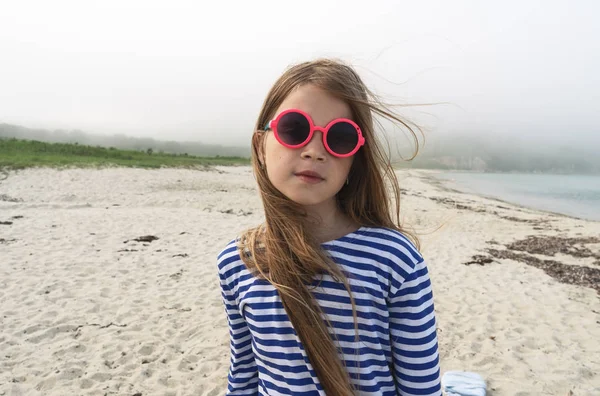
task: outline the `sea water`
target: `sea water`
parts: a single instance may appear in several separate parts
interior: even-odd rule
[[[559,213],[575,217],[600,221],[600,175],[564,175],[530,174],[489,173],[454,172],[443,172],[435,175],[446,182],[448,186],[463,191],[496,198],[530,208]]]

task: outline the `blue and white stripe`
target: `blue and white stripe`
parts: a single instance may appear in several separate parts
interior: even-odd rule
[[[440,374],[433,299],[428,271],[423,259],[414,246],[400,233],[391,229],[362,227],[356,231],[321,245],[347,275],[356,305],[358,320],[358,341],[356,337],[351,301],[344,286],[327,275],[313,292],[332,327],[329,328],[359,394],[366,395],[441,395]],[[276,289],[267,281],[251,276],[240,257],[234,240],[218,255],[218,270],[231,338],[231,364],[228,376],[228,395],[325,395],[300,341],[284,309]]]

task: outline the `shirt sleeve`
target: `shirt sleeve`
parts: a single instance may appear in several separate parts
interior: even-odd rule
[[[441,395],[439,359],[433,298],[430,279],[425,262],[421,260],[408,275],[400,287],[388,296],[388,303],[390,319],[390,336],[394,376],[399,395]]]
[[[219,272],[222,296],[225,307],[230,336],[230,366],[228,374],[228,383],[226,395],[258,395],[258,371],[252,346],[251,334],[247,323],[240,312],[235,293],[227,283],[223,275]]]

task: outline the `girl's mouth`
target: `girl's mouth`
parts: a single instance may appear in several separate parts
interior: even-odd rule
[[[296,173],[295,174],[296,178],[297,177],[301,180],[307,183],[311,184],[315,184],[320,182],[324,180],[324,179],[321,175],[316,172],[310,171],[304,171]]]

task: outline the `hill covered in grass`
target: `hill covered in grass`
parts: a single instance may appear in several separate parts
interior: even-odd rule
[[[228,157],[250,157],[250,135],[245,146],[236,147],[208,144],[197,141],[179,141],[161,140],[145,137],[133,137],[120,134],[112,135],[97,135],[78,130],[64,130],[60,129],[52,130],[26,127],[4,123],[0,123],[0,138],[15,138],[25,140],[33,140],[52,143],[67,143],[92,146],[111,147],[122,150],[145,151],[151,149],[155,152],[162,152],[172,154],[185,154],[203,157],[223,156]]]
[[[98,146],[83,145],[76,143],[51,143],[32,140],[27,140],[12,138],[0,138],[0,168],[17,169],[42,166],[51,167],[62,167],[66,166],[85,167],[118,166],[149,168],[172,167],[183,167],[190,168],[214,165],[248,165],[250,162],[248,158],[219,156],[207,157],[194,156],[186,153],[178,154],[154,152],[151,148],[144,151],[128,150],[123,150],[112,147],[107,148]]]

